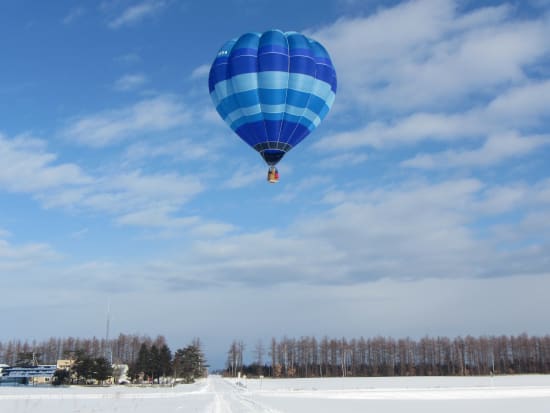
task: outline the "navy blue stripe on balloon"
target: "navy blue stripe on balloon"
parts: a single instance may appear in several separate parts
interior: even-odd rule
[[[289,73],[297,73],[309,75],[315,78],[316,70],[316,66],[315,62],[312,58],[304,56],[291,56],[290,61]]]
[[[267,140],[272,140],[277,141],[280,137],[281,128],[282,122],[282,114],[277,114],[277,115],[276,119],[272,119],[270,120],[266,119],[264,122],[267,134]]]
[[[258,54],[258,49],[252,48],[244,48],[240,47],[242,48],[235,48],[231,50],[229,54],[231,58],[242,56],[257,56]]]
[[[281,136],[287,138],[282,138],[290,143],[293,142],[293,135],[296,134],[298,129],[310,130],[312,123],[305,118],[298,118],[293,116],[292,119],[287,119],[286,115],[282,125]]]
[[[311,130],[301,124],[297,124],[296,128],[294,130],[287,140],[287,144],[288,143],[293,146],[293,147],[299,143],[306,137],[311,133]]]
[[[266,141],[272,140],[287,143],[293,147],[310,133],[310,129],[300,123],[288,122],[283,122],[282,129],[280,121],[265,120],[265,121],[247,123],[235,129],[235,132],[248,144],[253,147],[257,144]],[[270,129],[272,131],[276,131],[276,137],[268,137]],[[280,133],[284,129],[287,134]],[[261,134],[257,135],[258,131]]]
[[[275,53],[287,55],[289,54],[289,50],[287,47],[279,45],[273,44],[269,45],[267,45],[263,46],[258,49],[258,55],[269,53]]]
[[[332,88],[335,78],[334,74],[334,70],[330,67],[323,65],[317,64],[316,67],[316,72],[315,76],[316,78],[325,82],[331,85],[331,89]]]
[[[289,59],[288,55],[285,55],[273,53],[264,54],[258,55],[258,71],[275,71],[288,72],[289,64]]]
[[[266,140],[266,133],[265,124],[263,120],[261,121],[251,122],[234,129],[234,130],[241,139],[251,146],[262,143]]]
[[[310,49],[302,48],[293,48],[291,47],[289,51],[290,56],[304,56],[313,58],[314,57],[314,53]]]
[[[289,128],[286,140],[287,143],[294,146],[298,143],[304,138],[311,132],[309,128],[300,123],[294,124],[289,123],[288,126]]]
[[[228,74],[228,65],[226,64],[221,64],[212,67],[211,70],[209,78],[209,83],[210,93],[213,89],[214,91],[215,84],[230,77]]]
[[[228,79],[229,78],[241,74],[249,73],[253,73],[258,71],[258,60],[256,56],[239,56],[237,57],[231,56],[229,60],[229,69],[225,76],[229,75]]]

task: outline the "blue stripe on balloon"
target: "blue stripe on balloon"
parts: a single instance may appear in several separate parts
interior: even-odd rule
[[[263,100],[257,95],[255,91],[232,95],[218,104],[217,109],[224,119],[230,114],[234,117],[240,115],[233,112],[241,111],[244,116],[253,113],[259,113],[262,111],[287,113],[298,116],[306,116],[311,119],[316,116],[323,118],[320,114],[328,111],[335,96],[331,93],[326,99],[322,99],[314,95],[309,95],[289,90],[285,100],[284,90],[279,90],[279,97],[270,101]],[[274,92],[272,89],[266,92]],[[299,101],[294,98],[299,98]]]
[[[267,89],[259,88],[258,93],[260,100],[261,104],[274,105],[283,104],[286,102],[287,90],[285,89]]]
[[[254,96],[249,96],[249,101],[250,105],[244,105],[240,99],[235,99],[233,95],[231,98],[225,100],[218,105],[217,109],[221,116],[225,119],[231,116],[229,123],[243,116],[248,116],[252,114],[259,114],[262,112],[268,112],[272,113],[279,112],[285,115],[288,114],[296,116],[303,116],[313,122],[317,118],[323,118],[330,108],[326,103],[312,95],[308,100],[309,107],[303,107],[290,105],[288,99],[286,103],[272,105],[263,103],[260,105],[258,101],[254,99]],[[333,100],[333,97],[329,97],[327,101]]]

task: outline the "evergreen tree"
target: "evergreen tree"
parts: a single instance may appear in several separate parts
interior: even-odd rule
[[[77,382],[85,381],[88,379],[92,378],[93,374],[95,370],[94,360],[90,357],[83,351],[76,351],[76,359],[72,369],[75,374],[77,378]]]
[[[152,379],[159,378],[161,374],[160,363],[160,355],[158,347],[156,345],[152,345],[150,351],[149,365],[149,369],[151,376]]]
[[[57,369],[54,374],[53,378],[52,385],[57,386],[62,385],[66,385],[70,384],[71,376],[71,374],[69,370],[63,369]]]
[[[200,348],[194,345],[190,345],[182,349],[177,350],[176,353],[174,363],[174,369],[176,372],[178,378],[183,378],[186,383],[193,383],[196,378],[205,377],[207,365],[203,354]]]
[[[159,354],[159,369],[161,376],[167,377],[172,374],[172,355],[170,349],[165,343],[161,348]]]
[[[133,366],[131,373],[131,377],[135,379],[138,376],[142,374],[147,375],[150,369],[150,352],[148,346],[144,343],[142,343],[138,353],[137,359]]]
[[[93,367],[92,378],[96,380],[100,383],[102,383],[109,378],[113,376],[113,369],[109,361],[104,357],[100,357],[93,360]]]

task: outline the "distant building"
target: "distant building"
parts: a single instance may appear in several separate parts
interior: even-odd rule
[[[51,384],[57,367],[56,365],[38,365],[40,366],[28,367],[3,367],[0,378],[0,384],[7,385],[34,385]]]
[[[130,383],[130,379],[128,375],[129,370],[129,366],[126,364],[114,364],[112,365],[113,371],[113,376],[110,381],[110,383],[121,384],[125,384]]]
[[[58,360],[57,361],[57,369],[61,369],[69,371],[73,366],[75,362],[75,360],[71,359],[60,359]]]

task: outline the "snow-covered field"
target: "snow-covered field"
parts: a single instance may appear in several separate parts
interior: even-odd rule
[[[470,377],[356,378],[290,379],[243,380],[239,383],[234,379],[223,379],[216,375],[192,385],[181,385],[173,388],[125,387],[88,388],[75,386],[66,388],[40,387],[0,387],[0,413],[38,412],[42,413],[131,412],[211,412],[215,413],[246,412],[332,412],[350,413],[370,411],[377,412],[468,412],[493,412],[504,413],[521,411],[531,413],[550,412],[550,375],[532,375],[526,376]]]

